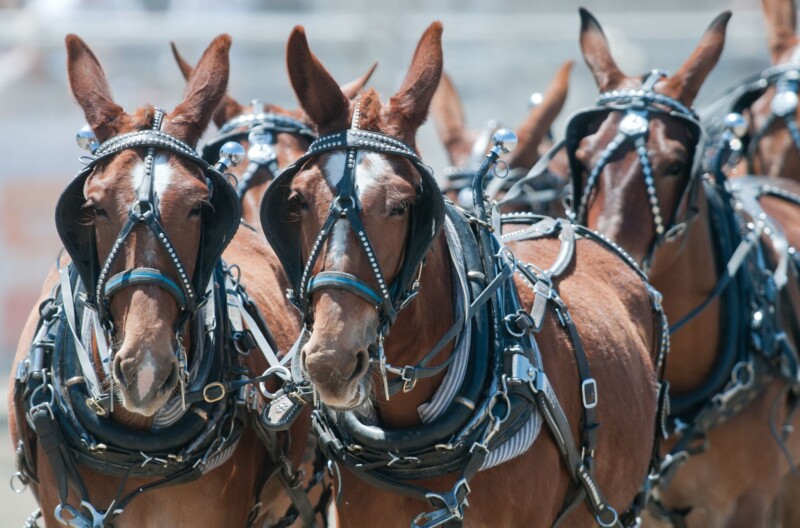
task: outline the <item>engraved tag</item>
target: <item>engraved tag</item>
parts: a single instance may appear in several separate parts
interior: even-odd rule
[[[533,321],[533,328],[534,332],[538,332],[541,330],[547,306],[547,302],[550,297],[550,288],[540,282],[534,286],[534,292],[535,296],[531,312],[531,316]]]
[[[261,414],[261,422],[264,427],[270,430],[281,431],[288,429],[299,414],[303,407],[303,405],[295,401],[285,394],[282,394],[270,401]]]

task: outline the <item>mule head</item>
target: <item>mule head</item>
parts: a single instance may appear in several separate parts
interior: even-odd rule
[[[387,286],[406,274],[409,255],[421,252],[410,239],[415,221],[429,212],[416,208],[423,190],[421,173],[405,158],[360,149],[353,162],[356,201],[365,236],[375,252],[368,254],[348,218],[338,218],[315,263],[313,273],[342,272],[358,279],[378,293],[382,287],[375,271],[376,263]],[[318,129],[321,136],[354,128],[381,133],[403,141],[413,149],[416,132],[426,118],[431,99],[438,84],[442,69],[441,26],[438,22],[431,25],[422,36],[401,89],[384,105],[375,90],[369,90],[352,103],[310,50],[302,27],[295,28],[288,42],[287,59],[291,83],[303,109]],[[334,408],[350,408],[367,396],[367,374],[381,324],[380,309],[360,296],[338,286],[314,290],[310,297],[307,323],[310,333],[299,358],[305,371],[317,389],[322,402]],[[345,150],[324,153],[309,160],[290,180],[288,207],[282,214],[298,224],[301,259],[305,264],[330,212],[348,161]],[[428,177],[424,191],[442,200],[433,180]],[[421,236],[431,236],[429,227]]]
[[[748,152],[750,160],[749,170],[754,173],[775,177],[785,177],[797,180],[797,175],[800,170],[800,144],[795,141],[790,130],[788,121],[792,119],[796,125],[800,120],[800,107],[797,103],[798,82],[800,78],[800,40],[796,33],[796,12],[793,0],[761,0],[764,14],[772,66],[791,66],[786,73],[770,76],[768,87],[743,112],[748,118],[748,137],[755,143],[749,145]]]
[[[454,168],[466,168],[477,161],[476,155],[480,156],[480,162],[492,146],[489,137],[491,130],[484,131],[467,128],[462,102],[454,84],[447,74],[443,74],[431,104],[431,114],[438,133],[448,154],[450,162]],[[533,106],[523,121],[516,130],[519,141],[517,148],[502,157],[510,169],[528,170],[538,161],[540,154],[550,146],[546,138],[555,120],[563,108],[568,93],[569,77],[574,62],[568,60],[560,67],[539,103]],[[455,201],[458,197],[450,195],[450,199]],[[479,152],[475,152],[476,147],[483,147]],[[482,137],[486,140],[479,144]]]
[[[202,219],[210,197],[206,179],[200,167],[166,150],[155,150],[152,180],[146,177],[145,149],[127,149],[113,155],[96,165],[84,184],[83,222],[93,227],[98,262],[105,262],[129,217],[138,190],[145,180],[152,181],[154,201],[165,233],[189,278],[194,276],[201,250]],[[179,370],[177,357],[180,345],[176,333],[182,333],[186,323],[174,295],[154,283],[134,284],[126,286],[106,299],[106,316],[113,327],[113,367],[111,371],[124,409],[140,415],[151,416],[167,401],[178,383]],[[99,142],[127,133],[152,128],[156,111],[149,104],[129,114],[113,101],[104,72],[90,48],[78,36],[70,35],[66,38],[68,71],[71,88]],[[216,38],[205,52],[187,87],[184,100],[163,118],[162,131],[194,147],[210,121],[213,111],[224,94],[228,78],[228,53],[231,38],[223,35]],[[146,225],[135,225],[117,252],[107,276],[111,277],[122,271],[148,268],[159,271],[178,286],[182,281],[171,254]]]
[[[636,133],[625,134],[626,127],[636,124],[636,116],[608,107],[576,115],[569,124],[567,135],[573,137],[572,170],[573,188],[582,191],[580,197],[573,193],[573,207],[582,222],[620,244],[640,265],[648,261],[657,244],[672,236],[670,228],[692,217],[689,186],[693,176],[693,161],[699,138],[698,126],[690,126],[692,119],[679,119],[669,106],[656,102],[654,111],[648,111],[644,120],[640,122],[645,143],[637,149]],[[707,75],[715,65],[722,51],[729,11],[714,19],[695,50],[674,75],[661,77],[652,88],[655,93],[665,95],[688,110]],[[609,45],[597,20],[586,9],[581,9],[580,43],[584,57],[601,92],[613,94],[628,91],[641,91],[645,79],[658,79],[649,75],[632,77],[624,74],[613,59]],[[602,167],[591,189],[585,189],[595,167]],[[646,183],[644,163],[648,162],[652,183]]]

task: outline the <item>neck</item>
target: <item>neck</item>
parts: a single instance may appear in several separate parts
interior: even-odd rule
[[[660,291],[664,292],[663,306],[670,323],[675,323],[704,301],[714,288],[718,279],[712,234],[705,193],[701,185],[697,200],[699,211],[684,240],[680,239],[662,246],[656,252],[654,266],[650,274],[651,283]],[[720,311],[719,302],[715,300],[671,337],[671,351],[667,360],[666,377],[675,393],[686,393],[702,384],[713,367],[720,343]]]
[[[399,316],[384,344],[385,352],[389,362],[396,366],[417,365],[454,323],[453,292],[449,251],[443,231],[431,247],[422,273],[419,295]],[[386,401],[381,386],[381,381],[376,378],[375,389],[378,399],[378,411],[382,421],[388,428],[407,428],[422,424],[416,408],[431,399],[441,383],[445,373],[430,378],[420,379],[409,393],[399,392]],[[428,366],[434,366],[442,363],[451,355],[453,346],[451,341]]]

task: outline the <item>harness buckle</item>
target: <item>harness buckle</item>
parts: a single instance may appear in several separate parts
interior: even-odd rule
[[[10,487],[13,492],[17,494],[21,494],[27,489],[28,485],[27,477],[19,470],[11,475],[9,482]]]
[[[220,382],[213,382],[206,385],[202,390],[203,400],[208,403],[215,403],[222,400],[225,396],[227,391],[224,384]]]
[[[415,368],[410,366],[406,366],[401,369],[401,379],[404,381],[403,386],[403,392],[406,393],[410,392],[416,386],[417,380],[414,375]]]
[[[598,396],[596,380],[593,378],[588,378],[582,382],[581,387],[582,399],[583,407],[586,409],[592,409],[596,407],[598,402]]]
[[[522,354],[514,353],[511,359],[511,376],[509,379],[509,383],[527,383],[532,382],[536,379],[538,371],[531,363],[529,359]]]

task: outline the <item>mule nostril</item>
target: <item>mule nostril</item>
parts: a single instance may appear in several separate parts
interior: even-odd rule
[[[355,365],[352,372],[346,381],[349,382],[361,377],[367,371],[369,363],[369,357],[367,351],[362,349],[357,352],[356,355]]]
[[[119,383],[123,386],[127,387],[128,383],[125,377],[123,370],[121,366],[121,361],[119,358],[115,358],[113,365],[113,372],[114,376]]]
[[[165,379],[161,386],[159,387],[159,391],[166,391],[171,390],[173,386],[177,383],[178,379],[178,370],[176,365],[172,362],[170,373]]]

